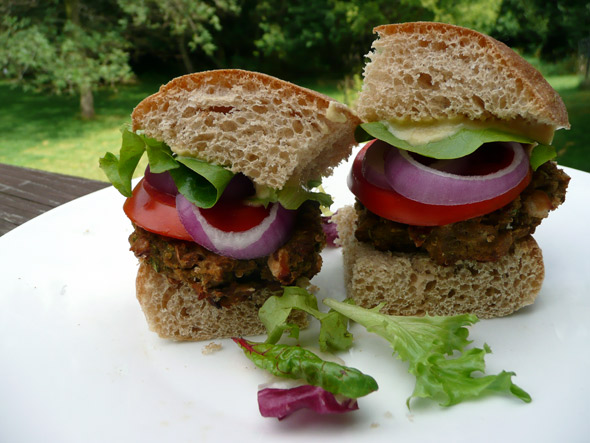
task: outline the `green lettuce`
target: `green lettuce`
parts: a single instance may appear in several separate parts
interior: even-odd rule
[[[554,159],[557,155],[556,151],[554,147],[550,145],[538,144],[533,149],[531,153],[530,160],[531,169],[536,170],[540,166],[546,162]]]
[[[522,143],[536,143],[530,138],[491,128],[479,128],[475,129],[463,128],[452,135],[443,139],[416,146],[410,144],[392,134],[388,129],[386,123],[382,122],[369,122],[361,125],[364,130],[372,136],[398,148],[419,154],[428,157],[439,159],[450,159],[459,158],[472,153],[484,143],[495,142],[506,142],[510,141]]]
[[[353,337],[347,329],[348,325],[348,319],[334,310],[324,313],[319,311],[316,297],[301,287],[285,287],[282,296],[273,296],[269,297],[259,311],[259,318],[266,328],[268,336],[266,342],[273,344],[278,342],[285,331],[290,331],[291,336],[297,338],[299,331],[297,325],[286,322],[293,309],[302,310],[316,318],[320,323],[319,343],[321,351],[346,351],[352,346]]]
[[[484,374],[485,368],[484,356],[491,350],[486,344],[483,349],[475,348],[464,350],[469,343],[467,327],[479,321],[474,315],[407,317],[385,315],[379,312],[381,306],[371,309],[366,309],[331,299],[325,299],[324,303],[331,308],[365,327],[368,331],[376,334],[387,340],[400,359],[409,363],[409,372],[416,377],[416,383],[413,393],[406,401],[409,408],[411,398],[417,397],[434,399],[442,406],[450,406],[470,398],[474,398],[494,393],[509,393],[527,403],[531,401],[530,395],[512,382],[511,378],[515,373],[503,371],[496,375],[473,376],[474,372]]]
[[[358,370],[322,359],[310,351],[297,346],[253,342],[240,338],[232,339],[241,347],[247,357],[258,367],[267,371],[276,376],[285,378],[300,379],[313,386],[318,386],[335,395],[342,395],[349,398],[359,398],[377,390],[378,386],[374,379]]]
[[[132,196],[132,178],[142,156],[147,153],[150,170],[155,173],[160,173],[168,171],[171,175],[179,191],[192,203],[202,208],[209,208],[215,205],[234,174],[222,166],[212,164],[198,159],[175,155],[165,143],[135,132],[125,128],[122,132],[122,142],[119,155],[108,152],[99,160],[99,166],[116,189],[124,196],[128,197]],[[278,202],[287,209],[296,209],[307,200],[317,201],[323,206],[329,207],[332,203],[331,197],[323,192],[315,192],[300,186],[287,186],[281,190],[265,189],[264,197],[256,195],[252,200],[253,204],[266,204]]]
[[[210,208],[216,203],[234,174],[223,167],[192,159],[181,157],[175,157],[170,148],[165,143],[124,128],[122,132],[122,143],[118,157],[110,152],[99,160],[99,165],[113,185],[120,193],[127,197],[132,196],[132,177],[142,156],[147,153],[150,169],[154,174],[169,171],[179,191],[192,203],[203,208]]]

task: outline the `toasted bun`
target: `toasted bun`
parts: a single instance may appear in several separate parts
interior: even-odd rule
[[[514,251],[496,262],[459,261],[453,266],[439,266],[425,254],[415,253],[394,253],[377,251],[370,245],[356,241],[354,234],[356,227],[356,213],[353,207],[348,206],[340,209],[334,217],[343,251],[345,277],[348,294],[358,305],[369,308],[385,303],[382,312],[392,315],[449,315],[472,313],[481,318],[490,318],[504,316],[533,303],[540,290],[544,276],[544,268],[541,250],[531,236],[515,244]]]
[[[536,69],[504,44],[490,37],[469,29],[441,23],[418,22],[412,23],[385,25],[373,29],[380,36],[373,44],[374,51],[367,55],[370,59],[365,68],[363,89],[359,96],[356,111],[364,121],[395,120],[425,121],[462,118],[473,120],[497,119],[503,121],[514,121],[525,125],[546,126],[551,129],[569,128],[567,112],[563,102],[559,96]]]
[[[345,106],[323,95],[267,75],[241,70],[217,70],[196,73],[177,78],[160,88],[159,92],[143,100],[132,113],[133,130],[143,130],[148,136],[166,142],[177,154],[194,157],[229,168],[234,173],[242,172],[258,184],[280,189],[288,182],[304,183],[330,174],[333,167],[349,155],[354,144],[354,131],[360,120]]]
[[[185,341],[190,340],[204,340],[242,336],[256,335],[264,333],[265,329],[258,316],[258,310],[271,295],[278,295],[268,290],[261,290],[254,293],[248,300],[236,303],[227,308],[217,308],[205,300],[199,300],[193,289],[186,284],[170,280],[165,276],[157,272],[148,264],[141,259],[136,281],[136,294],[146,318],[149,328],[163,338]],[[307,325],[307,315],[302,311],[297,310],[292,314],[291,321],[303,327]]]

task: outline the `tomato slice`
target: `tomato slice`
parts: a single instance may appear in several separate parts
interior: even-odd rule
[[[193,241],[192,237],[186,231],[177,214],[175,201],[175,197],[161,192],[150,186],[143,178],[134,189],[132,196],[125,201],[123,208],[125,213],[131,221],[145,230],[161,235],[183,240]]]
[[[132,196],[125,201],[123,208],[125,213],[134,223],[147,231],[174,238],[183,240],[194,241],[188,233],[180,221],[176,208],[176,201],[175,197],[157,190],[143,178],[134,189]],[[270,207],[258,206],[250,206],[234,200],[220,200],[214,207],[200,210],[205,219],[213,226],[225,232],[241,232],[251,229],[259,224],[269,215]]]
[[[404,197],[393,190],[380,188],[367,181],[362,173],[362,166],[364,155],[373,142],[368,142],[358,154],[354,161],[348,179],[348,185],[351,191],[368,210],[384,218],[401,223],[418,226],[439,226],[457,222],[484,215],[502,207],[514,200],[528,185],[531,179],[531,173],[530,169],[524,179],[515,187],[503,194],[488,200],[464,205],[434,205],[421,203]]]

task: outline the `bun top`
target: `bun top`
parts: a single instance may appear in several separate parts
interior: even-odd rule
[[[175,79],[160,88],[159,92],[143,100],[132,112],[133,130],[142,130],[150,137],[163,141],[177,154],[194,157],[226,167],[235,173],[242,172],[258,184],[280,189],[288,182],[304,183],[331,173],[333,167],[349,155],[354,144],[354,131],[360,120],[345,106],[321,94],[264,74],[240,70],[214,70],[186,75]]]
[[[363,88],[357,103],[357,113],[364,121],[395,120],[425,121],[463,118],[482,121],[490,120],[511,121],[520,126],[539,126],[551,131],[560,128],[570,128],[566,108],[560,97],[537,70],[507,46],[490,37],[469,29],[441,23],[416,22],[378,26],[373,30],[380,36],[373,44],[374,51],[369,54],[370,62],[365,66]]]

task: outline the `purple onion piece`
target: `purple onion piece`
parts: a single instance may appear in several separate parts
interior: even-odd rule
[[[254,195],[255,191],[255,188],[253,183],[248,177],[241,173],[238,173],[232,178],[224,190],[220,200],[242,200],[247,197]]]
[[[296,211],[284,209],[279,203],[273,203],[268,216],[258,225],[246,231],[238,232],[226,232],[211,226],[202,215],[199,208],[188,201],[180,192],[176,197],[176,207],[181,222],[196,243],[218,254],[237,259],[252,259],[267,256],[276,250],[286,242],[290,236],[295,223]]]
[[[431,205],[461,205],[474,203],[491,199],[507,192],[519,184],[527,174],[529,169],[529,163],[528,158],[521,144],[514,142],[506,142],[507,151],[512,155],[511,162],[506,166],[494,172],[483,175],[461,175],[445,172],[431,167],[419,161],[406,151],[393,149],[388,152],[385,159],[385,175],[391,188],[408,199]],[[449,169],[451,165],[446,164],[444,168]]]
[[[392,189],[386,177],[384,167],[386,154],[391,150],[397,149],[378,139],[375,139],[368,148],[363,159],[362,170],[362,174],[368,182],[382,189]]]
[[[178,195],[178,190],[169,172],[167,171],[160,173],[155,173],[151,172],[149,165],[148,165],[145,171],[145,179],[152,187],[161,192],[174,196]]]
[[[281,389],[269,388],[263,389],[258,392],[258,401],[260,413],[264,417],[273,417],[282,420],[294,412],[301,409],[310,409],[319,414],[340,414],[359,409],[356,399],[345,398],[341,400],[336,398],[336,396],[320,387],[308,385],[303,385],[288,389]]]

